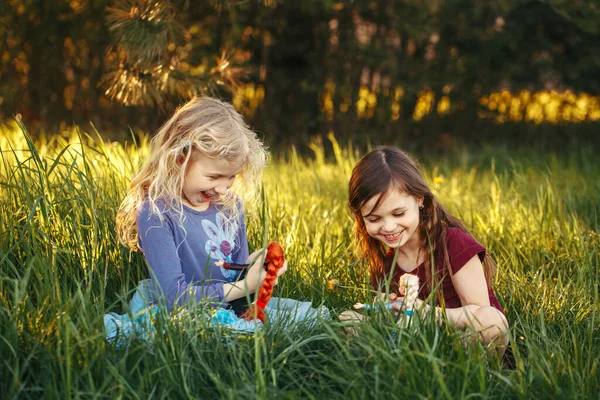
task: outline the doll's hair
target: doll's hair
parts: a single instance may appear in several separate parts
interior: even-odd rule
[[[285,263],[283,250],[277,242],[270,242],[267,247],[267,253],[265,259],[265,264],[267,268],[267,274],[256,296],[256,302],[249,307],[241,316],[240,318],[248,320],[258,319],[263,322],[265,318],[265,308],[271,297],[278,271]]]
[[[187,167],[197,154],[201,154],[212,159],[224,159],[241,167],[241,172],[231,189],[232,195],[226,195],[214,200],[221,204],[223,212],[229,221],[234,221],[240,216],[241,208],[235,203],[243,185],[245,195],[253,194],[262,171],[268,160],[268,153],[263,143],[247,125],[241,115],[229,104],[218,99],[207,97],[194,97],[175,111],[172,117],[166,121],[151,141],[149,158],[138,174],[131,180],[129,192],[121,204],[117,217],[117,233],[121,242],[132,249],[137,249],[136,215],[143,202],[148,201],[151,213],[155,214],[162,220],[162,212],[171,211],[179,216],[180,225],[183,221],[182,191]],[[159,200],[165,206],[158,206]]]
[[[380,195],[371,212],[375,211],[392,191],[398,190],[408,195],[423,199],[423,208],[419,210],[419,219],[418,231],[424,253],[424,259],[426,280],[425,284],[426,292],[430,292],[438,284],[431,271],[432,256],[440,245],[446,270],[451,274],[446,238],[449,227],[456,227],[468,233],[461,221],[447,212],[428,187],[419,170],[417,162],[406,153],[394,146],[383,146],[375,149],[361,158],[353,169],[349,185],[349,207],[355,219],[354,231],[358,249],[366,259],[371,273],[371,283],[374,288],[380,287],[392,269],[384,244],[368,234],[361,210],[368,201],[375,196]],[[488,289],[495,276],[496,267],[492,259],[486,254],[483,263]],[[397,279],[394,277],[391,282],[391,290],[397,291]],[[399,271],[395,267],[395,276]]]

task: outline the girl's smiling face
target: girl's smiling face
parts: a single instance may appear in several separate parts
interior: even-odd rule
[[[238,164],[232,163],[222,158],[216,159],[212,159],[196,151],[187,167],[182,192],[182,202],[186,205],[200,211],[206,210],[209,207],[211,200],[226,194],[235,181],[236,175],[240,173],[241,168]]]
[[[422,206],[423,200],[394,188],[387,192],[376,195],[369,199],[361,209],[361,214],[364,221],[367,232],[370,236],[382,242],[391,248],[413,247],[418,248],[420,241],[418,230],[420,212],[419,207]],[[381,196],[384,196],[375,210],[374,209]]]

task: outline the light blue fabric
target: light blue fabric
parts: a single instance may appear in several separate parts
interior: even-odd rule
[[[258,329],[261,329],[263,325],[260,320],[252,321],[248,321],[237,317],[233,310],[219,309],[214,314],[211,319],[211,326],[217,326],[226,327],[233,330],[238,331],[250,333],[254,332]]]
[[[120,346],[125,344],[124,340],[133,336],[148,340],[152,339],[156,331],[155,324],[157,316],[165,310],[157,305],[146,300],[154,298],[151,280],[146,280],[141,282],[129,304],[129,312],[121,315],[114,313],[104,314],[104,324],[107,340],[115,343]],[[265,309],[268,322],[282,327],[287,330],[302,326],[308,328],[313,328],[316,322],[330,319],[329,311],[324,305],[314,309],[310,302],[304,302],[286,298],[274,298],[270,300]],[[249,321],[239,318],[232,310],[218,309],[210,316],[210,326],[230,329],[239,333],[252,333],[263,328],[262,322],[258,320],[254,321]]]
[[[273,297],[266,306],[265,310],[269,322],[275,325],[283,326],[284,328],[289,329],[298,326],[303,326],[308,328],[312,328],[316,322],[330,319],[330,314],[328,309],[323,305],[317,308],[313,308],[311,302],[304,302],[287,298],[281,298]]]
[[[151,339],[155,331],[153,322],[162,310],[158,305],[152,303],[149,299],[153,299],[155,295],[152,289],[152,284],[150,280],[142,280],[129,303],[129,312],[121,315],[114,313],[104,314],[104,324],[107,340],[116,340],[118,337],[123,338],[129,337],[135,334],[140,337],[146,339]]]

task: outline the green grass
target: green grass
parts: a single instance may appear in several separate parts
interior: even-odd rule
[[[254,335],[238,335],[208,326],[207,310],[198,306],[175,318],[159,316],[157,323],[161,328],[151,341],[132,338],[121,348],[104,341],[102,317],[105,312],[123,312],[136,284],[149,276],[141,256],[118,246],[114,230],[115,214],[132,174],[148,151],[148,138],[131,147],[102,141],[96,133],[69,132],[33,142],[19,126],[7,125],[0,134],[0,382],[5,398],[390,398],[597,398],[600,394],[599,233],[600,164],[594,151],[576,150],[560,155],[510,152],[501,148],[482,148],[475,152],[463,150],[423,163],[425,175],[442,202],[465,223],[496,259],[500,271],[494,286],[509,318],[516,367],[508,370],[497,360],[488,360],[481,346],[464,348],[456,331],[425,324],[413,332],[396,332],[387,314],[377,314],[354,338],[343,335],[335,319],[309,330],[286,331],[275,325]],[[352,222],[345,204],[348,178],[359,154],[351,148],[341,148],[334,142],[332,154],[325,154],[322,146],[313,146],[314,156],[306,159],[293,152],[275,156],[264,177],[268,239],[280,241],[286,251],[290,269],[276,289],[276,295],[325,304],[334,316],[354,303],[370,299],[365,266],[352,251]],[[263,235],[262,204],[247,204],[250,246],[261,246]]]

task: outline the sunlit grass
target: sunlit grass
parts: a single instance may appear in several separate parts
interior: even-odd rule
[[[254,398],[258,397],[431,398],[493,397],[526,398],[594,398],[599,395],[600,333],[598,289],[600,284],[598,205],[600,166],[592,149],[564,155],[511,154],[499,148],[478,150],[476,157],[467,151],[423,165],[426,178],[443,203],[465,222],[475,236],[486,245],[500,267],[495,287],[511,322],[516,369],[509,370],[487,359],[484,348],[463,348],[456,332],[425,324],[412,334],[394,331],[388,315],[374,316],[356,338],[343,336],[334,321],[309,330],[283,331],[276,325],[255,335],[238,335],[208,326],[209,311],[202,304],[177,317],[158,316],[159,331],[150,342],[133,337],[121,348],[105,342],[101,315],[110,311],[123,312],[138,281],[149,276],[142,258],[118,246],[114,228],[115,215],[130,178],[148,151],[148,138],[126,145],[102,141],[96,133],[75,130],[33,141],[15,124],[3,127],[0,136],[0,380],[6,398],[139,397]],[[260,203],[247,203],[250,246],[261,246],[265,219],[268,237],[283,244],[290,267],[275,294],[326,305],[334,314],[370,297],[365,266],[352,252],[352,220],[346,207],[347,181],[360,154],[352,148],[341,148],[331,136],[333,153],[327,155],[321,142],[312,143],[313,156],[307,159],[292,151],[275,156],[263,179],[268,203],[264,217]]]

